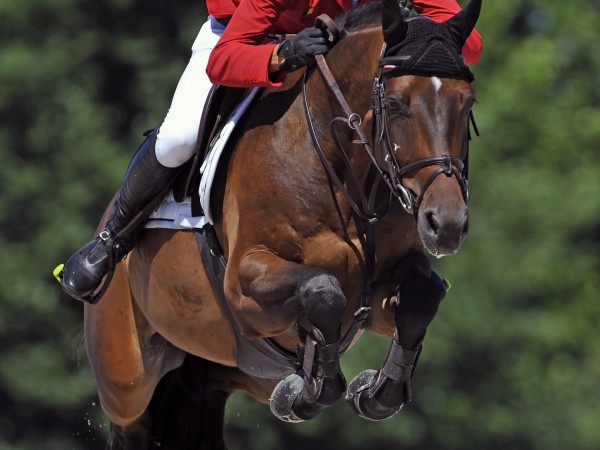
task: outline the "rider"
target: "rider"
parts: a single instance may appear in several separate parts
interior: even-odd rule
[[[203,107],[212,83],[238,87],[263,86],[279,86],[283,81],[287,73],[312,63],[313,55],[327,53],[328,47],[325,32],[313,26],[316,17],[324,13],[333,18],[342,12],[374,0],[207,0],[208,20],[202,27],[193,45],[191,58],[178,84],[169,110],[161,126],[148,135],[132,159],[114,205],[114,211],[103,230],[90,242],[69,258],[64,267],[62,278],[63,289],[74,298],[89,301],[108,271],[111,258],[118,262],[135,246],[140,226],[136,225],[122,232],[140,214],[148,216],[147,206],[174,180],[180,168],[194,154]],[[461,10],[455,0],[413,0],[415,11],[440,22],[448,19]],[[474,30],[463,48],[463,54],[469,64],[476,62],[482,50],[481,37]],[[297,34],[294,38],[279,44],[269,42],[268,34]],[[148,218],[141,217],[137,224]]]

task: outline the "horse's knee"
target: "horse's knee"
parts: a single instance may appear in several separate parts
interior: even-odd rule
[[[327,342],[332,342],[338,339],[339,329],[342,317],[346,307],[347,302],[339,282],[334,276],[324,272],[306,278],[300,281],[298,288],[298,295],[304,313],[311,324],[319,329],[323,334]]]
[[[144,360],[134,364],[128,364],[123,360],[97,362],[92,367],[102,408],[109,419],[114,423],[120,426],[128,426],[137,420],[146,410],[152,398],[155,389],[164,374],[180,366],[185,358],[185,353],[168,343],[161,336],[155,335],[146,345],[147,350],[153,349],[154,351],[144,355]],[[92,353],[90,360],[94,361]]]
[[[399,288],[398,293],[396,315],[417,314],[421,314],[429,312],[435,314],[439,304],[446,294],[446,288],[444,282],[438,274],[433,271],[430,277],[421,276],[413,278],[402,283]]]
[[[444,282],[440,276],[433,270],[430,277],[422,276],[413,278],[402,283],[399,288],[395,316],[396,326],[399,333],[400,342],[404,348],[413,348],[423,336],[427,327],[431,322],[437,312],[440,303],[446,294],[446,287]]]

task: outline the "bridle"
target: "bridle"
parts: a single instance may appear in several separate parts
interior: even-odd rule
[[[395,150],[396,146],[392,146],[388,126],[386,102],[383,70],[384,64],[380,58],[378,74],[375,80],[372,94],[373,128],[373,143],[380,146],[386,168],[379,167],[383,177],[394,196],[396,196],[407,213],[412,214],[417,218],[420,205],[427,190],[438,176],[443,174],[449,177],[455,176],[460,186],[464,201],[467,202],[468,196],[467,162],[468,152],[464,160],[448,155],[437,156],[425,158],[403,165],[398,161]],[[404,186],[402,180],[428,166],[439,166],[425,181],[418,196]],[[385,54],[385,42],[381,54]]]
[[[397,198],[406,212],[413,215],[417,219],[420,205],[427,190],[438,176],[442,174],[448,177],[456,176],[465,202],[468,198],[468,151],[465,160],[447,155],[428,157],[403,165],[399,162],[390,140],[388,126],[383,67],[384,63],[380,60],[378,73],[374,81],[372,93],[372,111],[373,115],[372,144],[368,140],[363,130],[360,116],[351,110],[328,66],[323,55],[316,55],[316,60],[318,68],[326,83],[337,99],[347,117],[335,117],[330,124],[330,131],[334,142],[348,168],[352,180],[360,197],[360,204],[352,197],[326,157],[317,137],[309,110],[306,89],[307,71],[304,78],[303,93],[306,116],[313,143],[330,178],[346,199],[356,214],[363,220],[371,221],[380,219],[385,214],[379,214],[374,211],[374,190],[367,196],[364,192],[364,187],[360,184],[355,170],[352,166],[346,153],[337,137],[335,125],[341,122],[345,124],[359,136],[352,142],[363,146],[371,160],[378,174],[378,178],[384,181],[393,196]],[[421,192],[417,195],[403,185],[403,179],[429,166],[439,166],[428,177],[421,188]],[[469,117],[476,133],[479,134],[471,112]],[[375,147],[380,147],[380,156],[376,152]],[[385,54],[385,42],[381,54]],[[470,126],[468,136],[470,140]]]

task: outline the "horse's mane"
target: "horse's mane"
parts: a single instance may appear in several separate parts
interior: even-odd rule
[[[382,1],[377,1],[365,4],[358,8],[348,10],[336,17],[335,23],[341,33],[355,31],[366,28],[381,25],[381,21]]]

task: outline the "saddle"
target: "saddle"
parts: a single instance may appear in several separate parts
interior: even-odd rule
[[[209,92],[201,118],[195,154],[184,166],[173,184],[173,196],[176,202],[181,203],[188,196],[192,198],[192,214],[194,217],[204,215],[199,200],[200,168],[208,154],[212,144],[226,120],[244,96],[247,90],[252,88],[241,88],[227,87],[220,85],[214,85]]]

